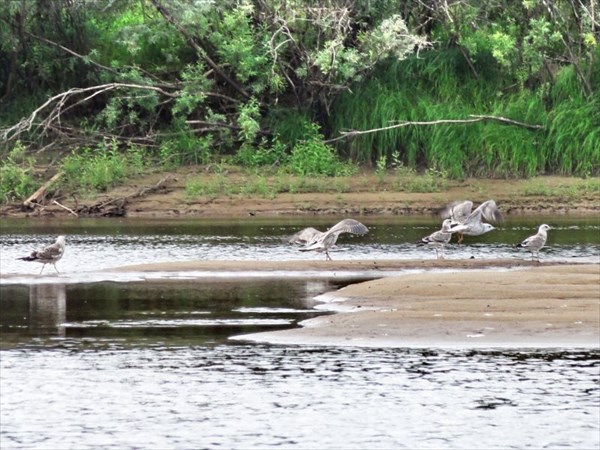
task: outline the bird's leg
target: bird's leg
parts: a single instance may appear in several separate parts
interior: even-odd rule
[[[458,239],[457,243],[459,246],[464,238],[464,235],[460,233],[458,233]]]
[[[46,264],[47,263],[43,263],[42,268],[40,272],[40,276],[41,275],[43,271]]]
[[[441,255],[440,259],[445,259],[444,254],[444,250],[443,245],[440,250]]]
[[[331,261],[332,259],[329,254],[328,251],[329,250],[324,251],[326,252],[326,259],[327,261]]]
[[[60,273],[56,267],[54,262],[53,265],[57,273]]]

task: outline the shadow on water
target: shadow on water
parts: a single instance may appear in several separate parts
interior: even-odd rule
[[[352,281],[284,279],[252,280],[229,280],[194,282],[187,281],[148,283],[138,282],[122,283],[108,282],[84,284],[42,284],[25,286],[13,285],[0,285],[0,296],[2,303],[0,326],[3,348],[26,344],[34,338],[97,339],[118,341],[130,345],[211,345],[224,342],[232,335],[295,327],[301,321],[324,312],[313,309],[314,297],[328,291],[334,290]]]

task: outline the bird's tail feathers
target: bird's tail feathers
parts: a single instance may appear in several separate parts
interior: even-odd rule
[[[33,256],[28,256],[24,257],[17,258],[15,259],[26,261],[33,261],[37,260],[37,258]]]

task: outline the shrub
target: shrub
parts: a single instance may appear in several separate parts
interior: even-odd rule
[[[322,142],[323,136],[319,133],[317,124],[311,124],[308,134],[307,139],[296,144],[293,149],[287,165],[290,171],[294,174],[302,176],[310,175],[315,176],[319,175],[336,176],[349,175],[356,172],[356,167],[349,163],[345,163],[341,162],[333,147]]]
[[[33,172],[33,158],[25,157],[23,145],[18,141],[7,157],[0,165],[0,201],[6,203],[16,200],[21,200],[30,195],[37,186]]]
[[[126,177],[141,173],[146,166],[141,149],[131,148],[123,154],[118,151],[117,145],[114,141],[108,146],[100,144],[95,151],[86,147],[80,153],[73,152],[63,159],[61,166],[65,175],[64,179],[67,186],[76,189],[102,191],[123,181]]]

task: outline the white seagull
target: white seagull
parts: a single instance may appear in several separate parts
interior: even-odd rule
[[[538,233],[534,235],[527,238],[520,243],[515,245],[515,247],[522,248],[527,248],[531,252],[533,261],[535,255],[537,255],[537,260],[539,263],[539,252],[542,247],[544,247],[547,239],[547,231],[553,228],[546,224],[542,224],[538,229]]]
[[[444,247],[450,240],[452,235],[450,231],[450,227],[452,222],[451,219],[445,219],[442,224],[442,229],[437,231],[423,238],[417,242],[417,246],[421,246],[426,245],[435,247],[436,255],[437,259],[444,259]]]
[[[312,227],[308,227],[300,231],[289,237],[285,238],[285,241],[291,244],[307,244],[312,241],[318,236],[324,233]]]
[[[16,259],[27,261],[36,261],[43,264],[40,274],[42,273],[46,264],[52,264],[58,274],[59,272],[55,265],[63,256],[65,248],[65,236],[58,236],[58,237],[55,243],[33,251],[29,256],[18,258]]]
[[[361,223],[353,219],[344,219],[325,232],[320,233],[315,235],[312,240],[307,243],[305,247],[298,249],[301,251],[309,251],[326,252],[326,260],[331,260],[328,250],[335,244],[340,234],[345,233],[349,233],[357,235],[363,235],[368,233],[368,228]]]
[[[443,218],[449,218],[452,222],[450,232],[458,234],[458,243],[461,243],[465,235],[474,236],[478,236],[496,229],[490,224],[484,223],[483,219],[493,222],[502,221],[503,218],[494,200],[488,200],[472,211],[473,201],[465,201],[453,202],[443,209],[441,214]]]

